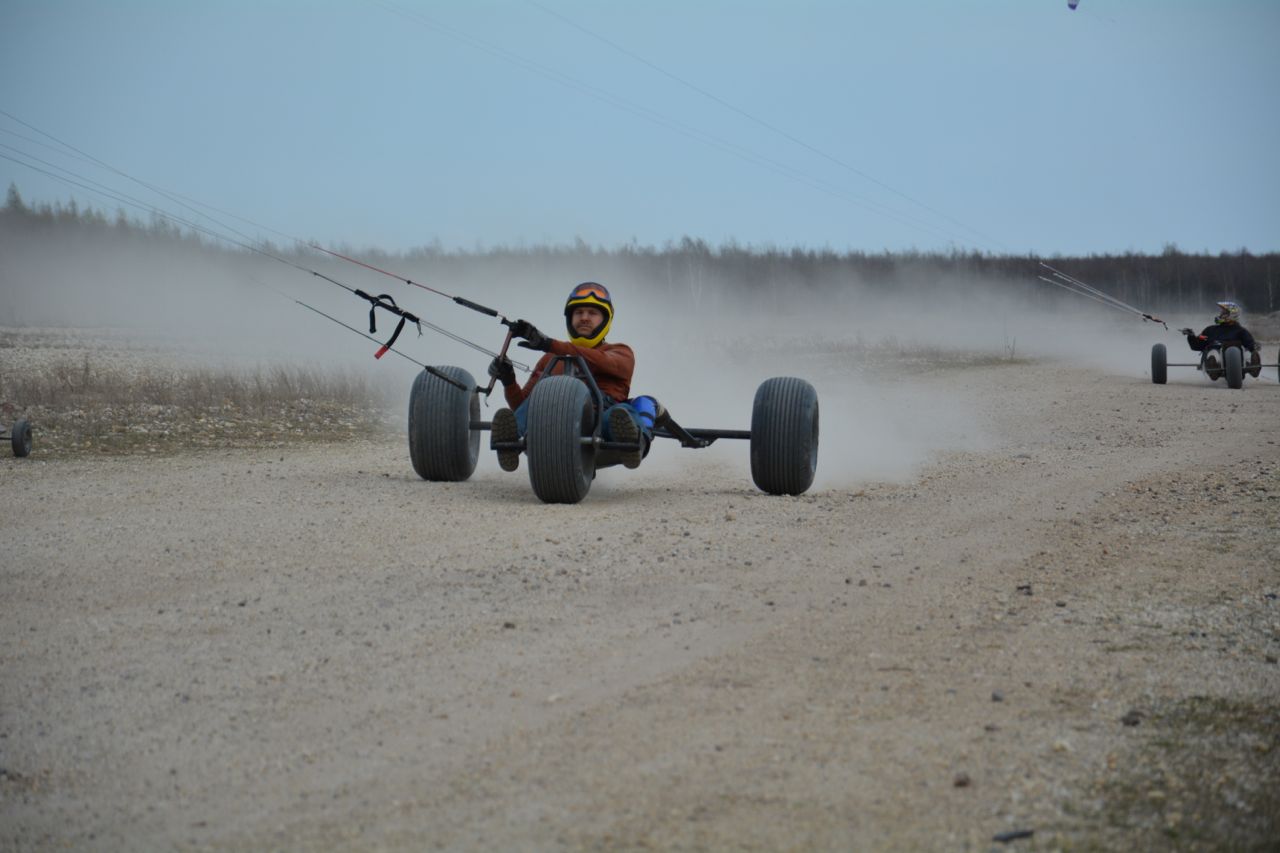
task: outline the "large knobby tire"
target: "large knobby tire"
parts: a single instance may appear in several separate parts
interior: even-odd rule
[[[1223,350],[1224,371],[1229,389],[1240,389],[1243,384],[1243,360],[1241,347],[1229,346]]]
[[[750,435],[750,454],[752,478],[758,488],[767,493],[797,495],[806,491],[812,484],[816,470],[819,434],[819,409],[816,391],[807,381],[793,377],[774,377],[759,385],[754,399]]]
[[[11,443],[13,455],[19,458],[28,456],[32,448],[32,434],[29,422],[25,419],[20,419],[13,424],[11,430]]]
[[[1167,380],[1167,349],[1165,344],[1157,343],[1152,347],[1151,356],[1151,376],[1153,384],[1166,384]]]
[[[418,375],[412,388],[409,406],[408,433],[411,462],[419,476],[429,481],[458,482],[467,480],[475,470],[478,459],[480,436],[470,425],[480,417],[479,398],[472,375],[458,366],[441,366],[433,369],[463,386],[465,390],[425,370]]]
[[[577,503],[586,496],[595,473],[595,447],[580,440],[593,433],[595,414],[590,392],[582,380],[568,376],[552,376],[541,379],[534,387],[529,403],[526,437],[526,453],[531,485],[538,498],[547,503]]]

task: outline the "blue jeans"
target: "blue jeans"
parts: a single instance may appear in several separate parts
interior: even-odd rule
[[[609,407],[603,413],[603,438],[608,441],[614,440],[609,425],[609,414],[615,408],[620,408],[628,413],[646,438],[651,438],[656,412],[656,401],[650,396],[641,396]],[[529,400],[527,398],[514,412],[520,435],[524,436],[527,430],[527,424]]]

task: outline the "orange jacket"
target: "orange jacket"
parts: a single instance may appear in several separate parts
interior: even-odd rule
[[[548,351],[537,362],[530,378],[522,388],[517,382],[504,386],[504,394],[509,407],[514,410],[527,399],[535,385],[545,373],[548,363],[554,355],[578,355],[582,356],[602,393],[619,402],[629,399],[631,379],[634,371],[635,357],[630,347],[624,344],[602,343],[593,348],[580,347],[566,341],[552,340]],[[552,372],[556,374],[563,373],[563,361]]]

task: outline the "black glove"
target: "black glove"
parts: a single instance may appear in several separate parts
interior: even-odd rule
[[[504,386],[510,385],[516,382],[515,372],[513,364],[504,357],[499,356],[494,358],[488,368],[488,375],[499,382]]]
[[[1195,334],[1194,330],[1187,328],[1177,330],[1182,334],[1189,336],[1194,336]]]
[[[511,332],[513,337],[526,339],[520,341],[518,345],[524,348],[543,351],[549,350],[552,339],[547,337],[528,321],[522,320],[517,320],[510,324]]]

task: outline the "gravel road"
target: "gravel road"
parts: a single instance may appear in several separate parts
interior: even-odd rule
[[[991,849],[996,834],[1031,829],[1019,849],[1252,847],[1280,833],[1280,665],[1280,386],[1271,379],[1234,392],[1189,375],[1157,387],[1145,379],[1044,362],[920,373],[912,391],[941,398],[962,388],[983,441],[939,445],[902,477],[823,478],[809,495],[773,498],[753,490],[744,446],[704,456],[663,443],[639,471],[605,470],[578,507],[540,505],[524,473],[502,475],[488,451],[471,482],[433,485],[415,478],[402,435],[333,444],[136,457],[0,460],[0,847],[7,849]],[[824,409],[822,468],[851,430]]]

